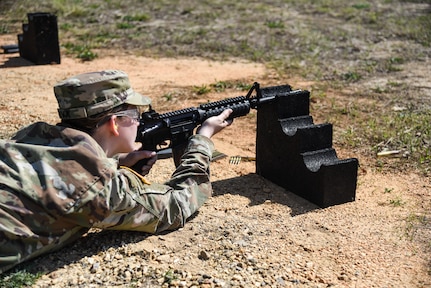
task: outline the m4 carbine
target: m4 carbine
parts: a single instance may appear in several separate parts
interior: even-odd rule
[[[257,109],[260,104],[270,101],[272,101],[276,98],[276,94],[262,95],[259,83],[255,82],[246,95],[203,104],[197,107],[193,107],[165,113],[161,114],[158,113],[150,107],[149,111],[142,113],[136,141],[142,143],[142,150],[156,151],[159,155],[163,155],[163,151],[171,150],[186,145],[188,138],[194,133],[194,129],[210,117],[218,115],[228,108],[233,110],[229,118],[231,119],[247,115],[251,109]],[[133,168],[137,171],[147,162],[143,160],[136,164]],[[173,160],[177,163],[177,158]],[[256,95],[252,96],[255,91]]]

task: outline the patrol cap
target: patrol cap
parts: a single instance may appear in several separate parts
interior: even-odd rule
[[[54,87],[54,93],[59,104],[58,112],[61,119],[74,119],[87,118],[100,113],[110,110],[115,107],[125,103],[138,106],[145,106],[151,104],[151,99],[134,91],[131,87],[127,73],[120,70],[103,70],[105,71],[90,72],[77,75],[64,80],[58,83]]]

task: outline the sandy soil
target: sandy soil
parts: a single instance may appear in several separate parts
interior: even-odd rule
[[[90,271],[88,264],[100,260],[104,272],[114,276],[116,270],[107,264],[109,256],[120,253],[134,259],[141,255],[140,261],[161,275],[169,270],[210,278],[223,279],[224,287],[245,287],[256,286],[281,287],[291,285],[297,287],[423,287],[431,285],[429,243],[430,229],[421,225],[419,220],[429,216],[431,181],[413,172],[398,173],[378,171],[368,164],[374,160],[334,146],[340,158],[358,158],[361,166],[358,172],[357,199],[353,202],[322,209],[256,175],[254,162],[243,162],[237,165],[229,164],[228,156],[213,163],[212,174],[214,185],[214,196],[184,228],[164,235],[154,236],[119,233],[100,237],[93,233],[72,247],[36,260],[36,266],[46,273],[38,282],[39,287],[79,285],[105,286],[94,280],[96,273]],[[74,74],[103,69],[120,69],[127,72],[135,89],[153,98],[156,107],[171,110],[194,106],[204,99],[212,101],[245,94],[244,92],[228,90],[224,93],[210,93],[203,96],[192,95],[186,96],[178,92],[184,87],[209,85],[218,81],[237,80],[252,83],[257,80],[264,86],[290,84],[297,88],[307,89],[307,83],[298,79],[278,79],[261,65],[242,61],[220,63],[197,59],[151,59],[129,55],[104,55],[93,61],[85,63],[63,56],[61,65],[34,66],[14,54],[0,55],[0,109],[1,135],[9,135],[23,125],[40,120],[54,123],[58,120],[52,87],[56,82]],[[227,155],[255,156],[255,118],[243,117],[214,139],[217,149]],[[161,181],[168,178],[173,168],[171,159],[159,161],[149,176],[150,181]],[[251,257],[257,262],[249,271],[259,271],[259,278],[247,277],[245,263],[235,267],[221,264],[223,260],[239,263]],[[0,45],[14,43],[14,36],[0,36]],[[173,101],[166,101],[162,95],[178,91]],[[115,286],[129,286],[126,273],[123,282],[117,279]],[[136,286],[146,282],[132,277]],[[214,281],[206,286],[199,282],[203,288],[217,286]]]

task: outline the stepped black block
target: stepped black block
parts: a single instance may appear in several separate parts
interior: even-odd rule
[[[47,13],[28,13],[28,24],[23,24],[22,28],[23,33],[18,35],[18,43],[20,56],[38,65],[55,63],[60,64],[61,60],[60,57],[60,53],[58,35],[57,16]]]
[[[336,152],[332,147],[333,133],[332,124],[326,123],[315,125],[309,113],[309,92],[301,90],[292,91],[289,85],[262,88],[263,97],[267,94],[276,94],[275,101],[263,103],[259,106],[257,117],[256,162],[256,173],[323,208],[356,200],[355,196],[357,181],[358,160],[354,158],[342,160],[338,159]]]

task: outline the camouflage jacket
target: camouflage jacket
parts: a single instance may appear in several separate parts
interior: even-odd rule
[[[77,130],[38,122],[21,130],[9,141],[0,140],[0,274],[21,262],[63,247],[80,237],[92,227],[107,229],[141,231],[151,233],[175,229],[184,225],[186,221],[211,195],[212,189],[209,177],[209,164],[213,149],[213,143],[207,137],[196,135],[191,137],[180,164],[168,182],[164,184],[146,184],[139,175],[128,169],[119,167],[116,160],[108,157],[95,140],[87,134]]]

